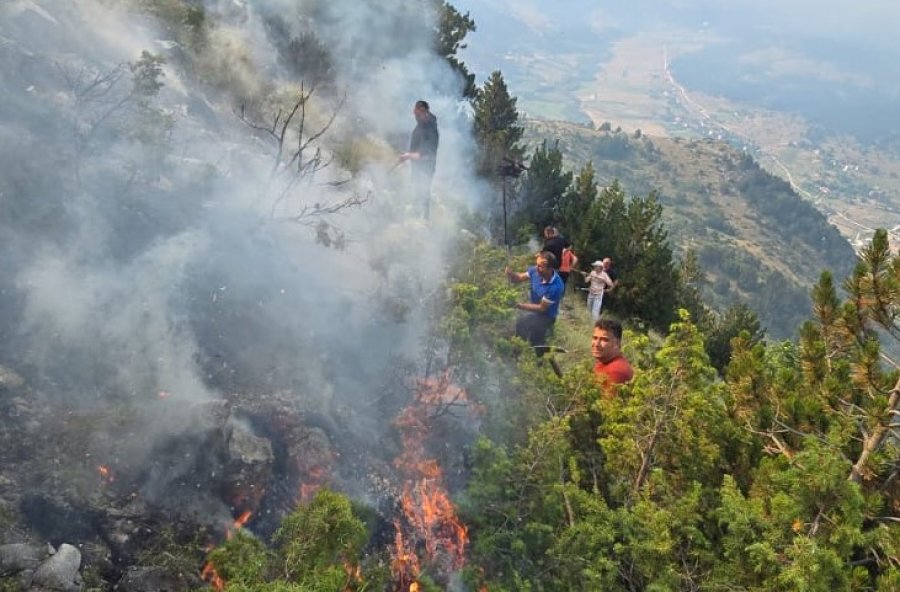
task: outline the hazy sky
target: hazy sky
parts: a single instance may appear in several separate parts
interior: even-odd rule
[[[712,27],[748,31],[762,28],[790,35],[799,34],[810,37],[823,37],[893,50],[900,50],[900,45],[895,34],[896,23],[900,21],[900,3],[890,0],[791,0],[787,2],[776,0],[641,0],[602,2],[587,0],[560,0],[552,4],[535,0],[456,0],[452,3],[463,11],[470,11],[476,22],[491,28],[490,20],[512,16],[537,30],[547,27],[573,27],[589,23],[605,23],[631,30],[658,26],[659,22],[675,25],[699,25],[707,21]]]

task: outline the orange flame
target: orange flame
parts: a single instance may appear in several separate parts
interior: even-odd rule
[[[208,561],[203,565],[200,576],[202,580],[208,582],[215,591],[220,592],[224,590],[226,583],[224,579],[218,573],[212,562]],[[243,528],[249,521],[253,514],[252,511],[246,510],[241,513],[231,524],[226,524],[225,529],[225,536],[226,540],[231,540],[235,532]],[[215,548],[214,543],[210,543],[204,548],[208,553]]]
[[[252,512],[248,510],[243,512],[230,524],[226,524],[225,533],[226,540],[231,540],[233,537],[235,532],[241,529],[245,526],[252,516]]]
[[[400,502],[403,520],[394,521],[396,528],[393,571],[401,591],[409,581],[408,592],[417,592],[420,588],[417,578],[421,570],[415,550],[418,542],[424,543],[425,559],[438,562],[449,568],[458,569],[463,566],[468,538],[467,529],[457,517],[455,508],[443,484],[443,473],[437,460],[428,457],[425,445],[431,418],[456,405],[470,405],[464,390],[450,382],[449,374],[445,372],[437,378],[418,380],[413,403],[402,411],[394,422],[400,431],[403,450],[393,463],[405,478]],[[411,537],[404,536],[404,523],[411,531]]]
[[[305,482],[301,483],[300,488],[300,494],[298,503],[303,503],[308,502],[323,485],[327,482],[329,475],[329,468],[324,465],[315,465],[306,471],[307,478]]]
[[[108,483],[112,483],[116,480],[110,468],[106,465],[99,465],[97,468],[99,474],[102,479]]]
[[[402,577],[408,574],[412,574],[417,577],[421,570],[418,558],[408,541],[404,538],[399,521],[395,521],[395,551],[392,566],[394,573]]]
[[[251,511],[248,510],[241,513],[234,521],[234,525],[235,529],[240,529],[244,527],[250,519],[252,515]]]
[[[356,588],[352,585],[362,583],[362,570],[360,565],[351,563],[347,561],[344,561],[344,569],[347,575],[347,581],[342,592],[351,592]]]
[[[214,565],[210,562],[206,562],[201,571],[201,579],[209,583],[212,588],[217,592],[223,592],[225,588],[226,582],[218,573]]]

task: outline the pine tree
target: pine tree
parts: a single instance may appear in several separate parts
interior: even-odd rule
[[[624,191],[617,181],[601,192],[586,214],[580,235],[576,235],[576,242],[586,261],[607,257],[611,257],[619,274],[618,286],[610,294],[609,302],[604,304],[622,316],[639,318],[657,328],[665,329],[674,319],[679,292],[679,279],[667,233],[661,221],[662,210],[655,193],[627,200]]]
[[[596,176],[592,161],[588,161],[581,169],[564,195],[558,209],[558,224],[565,229],[568,235],[574,237],[580,236],[585,215],[599,194],[596,182]]]
[[[564,170],[562,154],[556,141],[551,148],[545,139],[534,151],[529,162],[529,168],[518,193],[519,203],[516,216],[519,225],[531,224],[538,232],[548,225],[559,225],[563,198],[572,182],[572,173]],[[568,229],[562,228],[564,234],[569,234]]]
[[[496,178],[498,167],[505,157],[519,161],[524,153],[519,143],[525,129],[518,125],[519,115],[516,109],[517,99],[509,94],[506,84],[500,71],[494,71],[486,82],[474,100],[474,132],[479,148],[477,172],[485,178]]]
[[[732,306],[722,315],[714,320],[708,331],[706,342],[706,350],[711,360],[712,365],[722,374],[731,357],[732,350],[731,341],[742,333],[746,332],[745,339],[751,346],[761,341],[765,337],[765,333],[755,312],[747,304],[740,303]]]
[[[900,372],[890,359],[890,341],[900,325],[900,257],[891,254],[886,233],[879,231],[845,284],[846,297],[840,297],[831,274],[825,272],[813,292],[814,318],[803,327],[799,342],[765,343],[757,319],[739,305],[716,322],[724,335],[741,328],[729,343],[733,352],[723,381],[707,356],[704,335],[683,310],[663,340],[630,332],[625,342],[626,354],[637,369],[635,379],[610,398],[601,397],[587,364],[567,367],[560,382],[533,365],[520,364],[518,380],[507,380],[511,402],[492,420],[521,427],[500,444],[481,443],[475,450],[466,511],[472,539],[473,589],[522,590],[683,590],[718,589],[806,591],[813,590],[897,590],[900,577],[900,530],[897,526],[900,503],[900,450],[896,417]],[[640,230],[655,226],[651,198],[627,200],[617,184],[598,195],[584,230],[599,245],[602,222],[615,221],[621,228],[610,228],[609,244],[627,253],[631,234],[664,244],[665,235]]]
[[[467,11],[464,15],[450,4],[442,0],[433,0],[437,10],[438,18],[435,41],[437,54],[445,58],[453,70],[459,74],[463,83],[462,90],[462,96],[468,99],[474,99],[477,93],[477,88],[475,84],[475,76],[459,58],[457,54],[460,49],[465,49],[466,45],[463,41],[467,34],[476,30],[476,24]]]

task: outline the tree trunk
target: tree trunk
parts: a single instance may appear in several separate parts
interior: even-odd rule
[[[869,436],[863,441],[863,448],[858,459],[853,466],[848,479],[856,483],[861,482],[864,468],[869,459],[882,445],[889,431],[897,410],[900,403],[900,379],[891,390],[887,407],[885,414],[886,417],[882,418]]]

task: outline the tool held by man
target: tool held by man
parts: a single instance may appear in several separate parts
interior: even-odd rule
[[[503,218],[504,238],[504,243],[507,255],[507,266],[510,266],[511,256],[511,248],[508,233],[507,187],[507,180],[511,178],[517,178],[525,171],[529,169],[523,163],[504,157],[497,169],[497,174],[501,177],[502,191]]]

